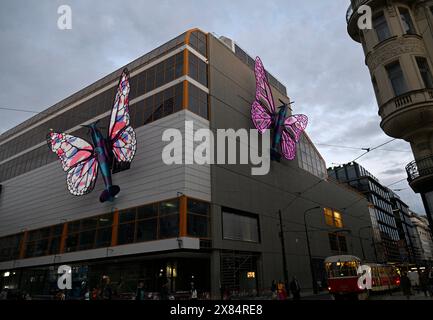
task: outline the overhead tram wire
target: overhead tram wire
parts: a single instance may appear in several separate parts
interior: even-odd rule
[[[354,162],[358,160],[359,159],[372,151],[376,150],[380,148],[385,145],[386,145],[398,139],[394,138],[390,140],[375,147],[371,148],[363,148],[366,152],[358,157],[351,161],[349,162]]]
[[[365,148],[361,147],[344,146],[338,145],[327,144],[319,143],[314,143],[316,144],[314,145],[321,146],[345,149],[360,150],[365,150]],[[398,152],[407,153],[411,153],[411,151],[405,150],[384,149],[382,149],[381,147],[380,151]]]

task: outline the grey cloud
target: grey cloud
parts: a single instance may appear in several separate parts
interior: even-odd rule
[[[8,90],[0,91],[0,99],[5,107],[23,108],[39,111],[53,104],[190,28],[196,27],[230,37],[253,56],[261,56],[266,68],[287,86],[289,96],[296,101],[295,112],[308,114],[310,121],[308,132],[314,142],[365,147],[373,146],[390,139],[380,129],[376,103],[361,46],[350,39],[346,31],[345,13],[350,0],[268,1],[232,0],[211,1],[188,0],[180,1],[68,1],[72,9],[73,30],[61,31],[57,29],[57,9],[65,0],[46,1],[5,1],[0,12],[0,47],[2,51],[0,85]],[[381,152],[377,151],[362,158],[361,163],[381,178],[391,176],[386,172],[391,166],[403,168],[411,159],[411,155]],[[355,150],[318,147],[329,164],[349,161],[362,153]],[[28,118],[32,114],[0,110],[0,133]]]

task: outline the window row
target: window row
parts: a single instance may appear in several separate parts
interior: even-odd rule
[[[137,128],[181,110],[183,101],[183,83],[178,84],[138,102],[130,106],[131,124],[133,128]],[[12,178],[40,167],[57,160],[56,156],[45,144],[36,149],[26,153],[1,165],[0,166],[0,181],[4,181]],[[207,119],[208,117],[208,106],[207,95],[205,92],[190,84],[190,107],[191,111]],[[87,128],[82,128],[70,133],[89,141],[90,139]],[[99,121],[98,126],[102,128],[108,128],[109,116],[106,116]]]
[[[377,39],[380,42],[384,41],[388,39],[392,36],[387,19],[386,18],[383,11],[377,13],[373,18],[373,27],[376,33]],[[408,9],[403,7],[398,8],[402,30],[404,34],[416,34],[417,32],[410,13]]]
[[[61,253],[62,238],[64,235],[63,253],[100,248],[109,247],[113,244],[118,245],[178,237],[180,233],[180,213],[179,198],[123,210],[119,211],[119,219],[117,229],[117,241],[113,241],[113,212],[66,223],[67,234],[63,234],[64,224],[57,225],[29,231],[24,244],[24,257],[27,258],[58,254]],[[210,238],[210,205],[202,201],[191,199],[187,199],[186,223],[188,236],[200,238]],[[0,261],[14,260],[19,258],[21,243],[24,232],[16,235],[7,236],[0,239]]]
[[[84,102],[70,110],[65,112],[8,142],[0,146],[0,161],[44,141],[50,129],[64,131],[72,128],[84,122],[110,110],[112,107],[117,88],[113,87]],[[183,51],[134,76],[130,80],[130,100],[149,92],[182,76],[183,72]]]

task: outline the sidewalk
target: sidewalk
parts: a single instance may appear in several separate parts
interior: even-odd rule
[[[419,293],[416,291],[407,299],[407,297],[403,295],[404,294],[400,291],[396,291],[398,292],[393,292],[392,295],[386,294],[387,295],[374,296],[370,296],[369,300],[421,300],[433,301],[433,297],[426,297],[424,293],[422,292]]]

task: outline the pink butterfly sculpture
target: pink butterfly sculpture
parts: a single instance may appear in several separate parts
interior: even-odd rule
[[[100,202],[113,201],[115,197],[120,191],[120,187],[112,184],[112,174],[128,168],[136,152],[136,133],[130,125],[129,104],[129,93],[130,89],[129,80],[129,73],[127,69],[124,69],[118,84],[117,91],[111,113],[108,136],[104,137],[97,126],[97,122],[84,126],[90,128],[92,144],[83,139],[64,133],[50,132],[47,137],[47,142],[50,149],[56,153],[62,164],[63,170],[67,172],[67,183],[68,189],[73,195],[80,196],[91,192],[95,186],[98,174],[98,170],[100,170],[104,180],[105,188],[100,197]]]
[[[271,88],[268,80],[267,75],[261,60],[258,56],[255,61],[256,92],[256,96],[251,108],[251,116],[255,127],[261,134],[268,129],[273,129],[272,138],[271,159],[279,162],[281,159],[281,153],[287,160],[293,160],[296,155],[296,144],[299,140],[308,123],[308,119],[306,115],[298,114],[287,117],[289,105],[283,102],[277,113],[275,106]]]

